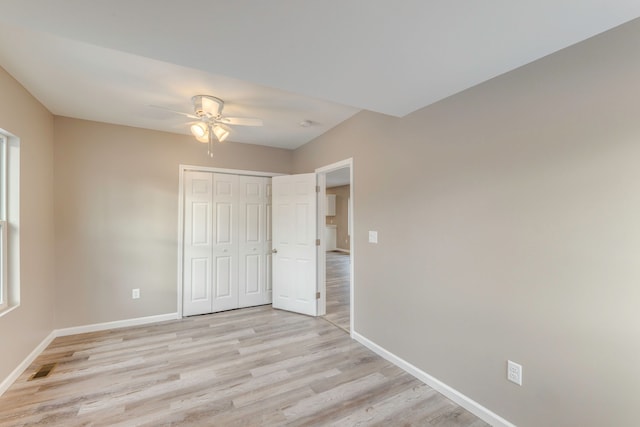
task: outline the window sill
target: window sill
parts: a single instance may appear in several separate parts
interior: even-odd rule
[[[0,310],[0,317],[2,317],[7,314],[18,308],[21,305],[17,304]]]

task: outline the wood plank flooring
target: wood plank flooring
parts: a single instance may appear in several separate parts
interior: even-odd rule
[[[350,329],[350,258],[349,254],[335,251],[326,252],[326,312],[325,319],[348,332]]]
[[[294,314],[262,306],[148,325],[56,338],[0,399],[0,425],[5,427],[42,425],[63,426],[280,426],[349,426],[382,425],[468,426],[479,427],[487,424],[351,339],[345,332],[323,319]],[[58,363],[47,378],[27,381],[45,363]]]

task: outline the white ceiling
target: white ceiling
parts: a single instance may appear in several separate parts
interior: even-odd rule
[[[350,184],[350,167],[347,167],[332,171],[326,174],[326,188],[330,188]]]
[[[184,118],[149,106],[156,105],[190,112],[190,96],[207,93],[227,100],[226,115],[263,118],[264,128],[235,127],[230,140],[295,149],[363,109],[400,117],[474,85],[640,16],[640,0],[493,0],[477,1],[445,0],[322,0],[260,0],[113,0],[102,2],[79,0],[0,0],[0,63],[54,114],[180,133],[189,133]],[[304,128],[298,125],[302,120],[311,120],[314,125]]]

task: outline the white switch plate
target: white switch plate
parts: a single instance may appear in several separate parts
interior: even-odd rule
[[[369,231],[369,235],[368,239],[369,243],[378,243],[378,235],[377,231]]]
[[[508,380],[517,384],[521,386],[522,384],[522,366],[512,361],[508,360],[507,367],[507,378]]]
[[[139,299],[140,297],[140,289],[138,288],[134,288],[136,289],[132,289],[132,299]]]

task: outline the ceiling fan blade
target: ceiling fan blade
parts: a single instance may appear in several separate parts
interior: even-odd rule
[[[200,118],[192,114],[187,113],[171,109],[166,107],[154,105],[147,105],[150,107],[160,109],[167,111],[185,116],[194,119],[199,120]]]
[[[223,117],[218,120],[219,121],[226,124],[232,125],[247,126],[263,126],[263,122],[262,119],[254,118],[250,118],[228,117]]]

